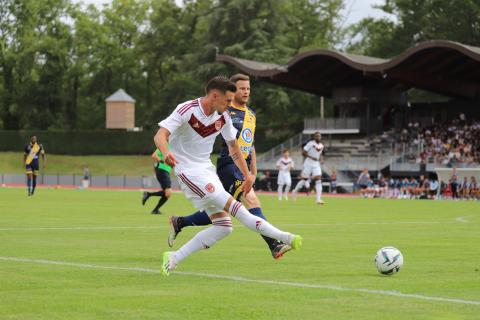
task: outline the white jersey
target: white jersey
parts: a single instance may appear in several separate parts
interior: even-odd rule
[[[179,104],[171,115],[159,123],[159,126],[168,130],[171,134],[169,140],[170,150],[179,162],[175,167],[175,174],[178,175],[185,171],[188,171],[213,167],[210,157],[216,137],[221,133],[225,141],[229,141],[236,140],[236,135],[237,131],[233,126],[232,121],[227,111],[221,114],[215,111],[211,116],[206,116],[201,105],[200,98]]]
[[[310,156],[305,158],[305,160],[304,165],[313,166],[317,166],[321,165],[319,163],[320,157],[324,149],[324,145],[322,143],[318,143],[314,140],[311,140],[305,145],[303,149],[307,152],[308,156]],[[310,158],[309,157],[312,157],[317,160],[314,160]]]
[[[277,162],[276,164],[279,169],[279,172],[289,172],[291,167],[292,169],[294,165],[293,159],[289,157],[286,159],[283,157],[281,157]]]

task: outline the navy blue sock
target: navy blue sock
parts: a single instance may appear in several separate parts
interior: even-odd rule
[[[27,177],[27,188],[29,193],[31,192],[32,186],[32,179],[29,177]]]
[[[37,176],[33,175],[32,180],[32,194],[34,193],[36,186],[36,177]]]
[[[263,215],[262,210],[260,207],[256,207],[258,208],[253,208],[249,209],[249,211],[251,214],[261,218],[265,220],[267,220],[265,216]],[[267,244],[270,249],[271,250],[272,250],[276,247],[277,243],[277,240],[267,237],[262,235],[262,237]]]
[[[181,226],[182,228],[186,226],[202,226],[211,224],[211,221],[209,217],[205,211],[198,211],[193,214],[188,216],[182,217],[181,218]]]
[[[253,208],[249,209],[249,211],[251,214],[261,218],[265,220],[267,220],[267,218],[263,215],[262,210],[260,207],[256,207],[258,208]]]

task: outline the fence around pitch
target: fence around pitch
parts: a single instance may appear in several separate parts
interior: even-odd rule
[[[90,179],[90,187],[107,188],[160,188],[155,176],[123,176],[101,175],[99,176],[92,176]],[[62,174],[51,175],[43,174],[38,176],[37,184],[41,186],[51,186],[82,187],[83,175],[60,175]],[[0,176],[0,185],[22,185],[26,184],[26,174],[12,174],[2,173]],[[172,188],[179,189],[178,181],[172,176]]]

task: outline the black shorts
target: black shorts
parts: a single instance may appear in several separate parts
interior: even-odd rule
[[[222,184],[225,190],[230,194],[237,200],[239,200],[242,194],[241,188],[239,189],[242,184],[244,180],[243,174],[240,171],[235,164],[231,163],[223,166],[217,169],[217,173]]]
[[[171,188],[171,180],[169,172],[166,171],[158,168],[156,166],[155,171],[156,177],[162,189],[167,189]]]
[[[366,185],[359,185],[359,187],[363,190],[367,189],[368,186]]]
[[[39,161],[36,159],[34,159],[31,163],[26,165],[26,173],[28,174],[33,173],[34,175],[38,175],[39,167]]]

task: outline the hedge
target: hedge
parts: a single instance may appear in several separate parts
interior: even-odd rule
[[[48,153],[58,154],[81,155],[98,155],[107,154],[111,155],[120,154],[150,154],[154,146],[153,138],[155,133],[154,131],[131,132],[117,130],[109,131],[102,131],[0,131],[0,151],[16,151],[23,152],[24,146],[29,142],[32,135],[36,135],[40,143],[44,145],[45,149]]]

